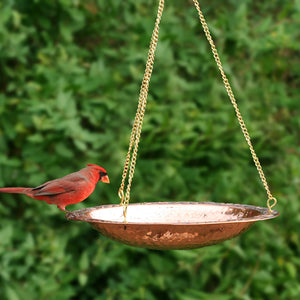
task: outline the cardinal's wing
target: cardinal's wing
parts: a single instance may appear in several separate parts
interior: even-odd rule
[[[74,191],[76,191],[76,189],[80,183],[84,181],[86,179],[82,176],[78,175],[79,176],[73,176],[72,178],[68,178],[68,180],[66,180],[66,178],[57,179],[50,181],[47,182],[39,186],[32,189],[32,192],[33,190],[35,196],[52,196],[60,194],[67,193]]]

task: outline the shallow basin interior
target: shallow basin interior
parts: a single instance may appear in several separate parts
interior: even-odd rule
[[[145,205],[129,205],[127,212],[127,223],[147,223],[158,224],[165,223],[163,224],[205,223],[224,222],[247,221],[247,219],[252,218],[256,216],[261,215],[260,211],[246,207],[241,207],[226,205],[217,205],[200,203],[202,205],[181,204],[159,204],[151,203],[151,205],[143,204]],[[114,222],[124,222],[123,209],[121,206],[116,206],[112,207],[106,207],[93,210],[89,212],[89,218],[94,220]]]

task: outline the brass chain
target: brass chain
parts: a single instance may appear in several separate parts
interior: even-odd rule
[[[138,106],[131,134],[129,146],[125,162],[121,183],[118,194],[121,200],[121,204],[123,207],[123,213],[126,222],[127,209],[130,198],[130,191],[135,168],[138,148],[147,101],[149,84],[152,73],[156,48],[157,46],[159,30],[159,24],[162,16],[164,5],[164,0],[160,0],[159,3],[156,20],[150,44],[146,65],[145,71],[140,91]],[[254,162],[264,187],[268,195],[267,206],[271,214],[272,208],[276,205],[277,201],[270,191],[266,178],[259,160],[252,144],[251,139],[237,104],[236,100],[222,66],[218,53],[206,22],[197,0],[193,0],[195,6],[198,13],[201,24],[212,51],[215,60],[220,72],[228,95],[233,106],[242,131],[250,150]],[[129,170],[127,188],[124,196],[125,181]]]
[[[266,191],[268,196],[267,205],[270,213],[272,212],[272,208],[276,205],[277,201],[273,196],[270,190],[265,176],[262,167],[252,144],[250,136],[237,104],[236,100],[222,66],[221,61],[216,48],[203,14],[200,8],[198,0],[193,0],[195,6],[198,13],[201,24],[207,39],[210,45],[213,55],[218,67],[222,77],[227,93],[234,108],[240,126],[242,131],[250,150],[252,157],[258,172],[261,180]]]
[[[120,186],[118,194],[121,200],[121,204],[123,207],[123,213],[126,222],[127,208],[129,203],[130,197],[130,191],[133,177],[135,169],[138,149],[143,122],[147,101],[148,92],[149,84],[152,73],[156,48],[157,46],[159,30],[159,24],[162,16],[164,5],[164,0],[160,0],[159,2],[156,20],[150,43],[146,66],[144,75],[140,91],[138,106],[130,138],[129,146],[125,162],[122,178],[121,186]],[[126,192],[124,196],[125,181],[129,170],[129,172]]]

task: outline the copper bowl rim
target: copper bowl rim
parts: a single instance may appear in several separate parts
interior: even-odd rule
[[[187,222],[173,222],[175,223],[167,222],[126,222],[126,225],[178,225],[176,226],[185,225],[197,225],[231,223],[239,223],[254,222],[262,220],[266,220],[274,218],[278,216],[279,212],[274,210],[270,213],[268,208],[250,205],[238,204],[227,203],[205,202],[186,202],[183,201],[179,202],[153,202],[133,203],[129,204],[128,208],[132,206],[136,206],[153,205],[157,206],[166,205],[198,205],[223,206],[246,210],[253,210],[259,213],[259,214],[255,216],[239,218],[235,219],[211,221]],[[94,210],[104,209],[109,208],[121,207],[120,204],[110,204],[106,205],[103,205],[92,207],[82,209],[68,212],[64,217],[69,220],[84,221],[90,223],[117,224],[124,224],[124,221],[114,221],[90,218],[90,212]]]

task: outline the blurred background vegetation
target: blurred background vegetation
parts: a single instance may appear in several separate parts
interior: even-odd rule
[[[212,1],[204,0],[200,2],[247,125],[274,195],[279,200],[276,209],[282,213],[278,219],[258,223],[241,237],[207,248],[185,251],[158,251],[134,248],[111,241],[101,236],[87,224],[65,220],[63,213],[54,206],[19,195],[0,195],[0,298],[12,300],[27,299],[170,299],[187,300],[210,299],[216,300],[239,299],[299,299],[300,293],[300,98],[300,1],[263,1],[243,0]],[[96,163],[108,169],[111,185],[99,184],[90,199],[68,208],[73,210],[102,204],[119,203],[117,194],[142,77],[158,1],[150,0],[31,0],[2,0],[0,7],[0,186],[34,186],[85,167],[85,163]],[[151,80],[149,100],[132,192],[132,202],[161,201],[204,201],[227,202],[266,206],[266,195],[253,163],[191,1],[166,1],[153,75]]]

